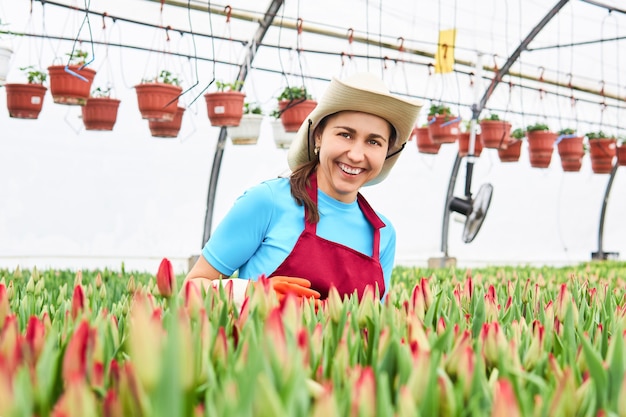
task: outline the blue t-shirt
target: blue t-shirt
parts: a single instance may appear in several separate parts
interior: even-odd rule
[[[230,276],[237,270],[239,277],[256,280],[262,273],[268,276],[278,268],[292,250],[304,228],[304,207],[297,204],[290,192],[289,178],[277,178],[265,181],[249,189],[237,199],[229,212],[217,227],[204,247],[202,253],[205,258],[213,267],[226,276]],[[342,244],[372,257],[373,243],[373,229],[361,210],[357,201],[350,203],[343,203],[318,190],[318,208],[320,215],[320,220],[317,225],[317,236]],[[380,229],[380,260],[384,275],[386,290],[389,286],[395,254],[396,237],[395,230],[387,218],[377,213],[386,226]]]

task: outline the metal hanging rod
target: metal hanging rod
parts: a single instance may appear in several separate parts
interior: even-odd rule
[[[585,93],[618,101],[626,101],[626,96],[610,92],[606,84],[601,88],[591,88],[570,82],[565,83],[546,77],[540,77],[509,70],[507,75],[512,78],[516,78]],[[227,12],[223,7],[209,6],[196,1],[191,3],[180,0],[144,0],[150,2],[161,3],[177,7],[213,13],[219,15],[225,16],[230,12],[230,17],[251,22],[260,23],[262,19],[254,13],[234,10]],[[409,55],[427,58],[434,61],[435,54],[389,42],[382,42],[362,36],[354,35],[353,42],[365,43],[390,50],[401,51]],[[110,15],[104,12],[99,12],[48,0],[36,0],[43,4],[69,8],[76,11],[93,14],[105,18],[109,18],[114,21],[118,20],[133,24],[137,24],[157,28],[166,29],[162,26]],[[330,30],[310,24],[302,24],[301,31],[337,38],[346,38],[346,33],[338,30]],[[171,27],[166,28],[170,30],[183,34],[206,37],[212,37],[220,40],[238,42],[245,46],[248,41],[229,39],[217,36],[188,31]],[[299,29],[297,22],[284,19],[277,18],[270,25],[295,30]],[[456,59],[455,64],[475,69],[475,62]],[[495,66],[483,65],[483,70],[497,75],[500,69]],[[427,63],[421,63],[394,58],[371,56],[370,59],[385,59],[428,65]],[[290,49],[286,47],[266,44],[260,46]],[[16,33],[0,31],[0,35],[5,33],[12,34]],[[593,2],[586,1],[601,7]],[[527,52],[532,51],[526,48]]]

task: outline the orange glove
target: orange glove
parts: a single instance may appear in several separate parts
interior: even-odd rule
[[[317,291],[310,288],[311,284],[309,280],[303,278],[284,276],[274,276],[269,278],[270,283],[281,301],[288,292],[298,297],[319,299],[322,295]]]

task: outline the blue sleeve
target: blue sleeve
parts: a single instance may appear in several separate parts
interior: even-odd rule
[[[384,273],[385,293],[381,300],[389,292],[391,284],[391,277],[395,261],[396,243],[396,230],[388,219],[381,217],[386,225],[381,231],[380,262]]]
[[[272,216],[274,208],[272,191],[268,185],[262,183],[249,189],[237,199],[232,207],[217,227],[204,247],[202,253],[206,260],[216,269],[224,275],[230,276],[253,255],[262,243]]]

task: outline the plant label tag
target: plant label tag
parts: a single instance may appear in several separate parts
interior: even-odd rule
[[[224,114],[225,112],[225,107],[223,106],[215,106],[214,109],[215,114]]]
[[[41,104],[41,98],[38,96],[31,96],[31,104],[36,105]]]

